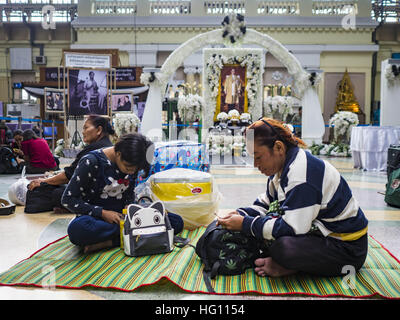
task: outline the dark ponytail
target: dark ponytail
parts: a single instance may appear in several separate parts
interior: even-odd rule
[[[122,160],[132,165],[137,166],[138,171],[143,170],[146,177],[149,173],[150,167],[153,160],[154,154],[154,144],[148,139],[143,135],[138,133],[130,133],[121,136],[116,143],[114,147],[115,153],[120,152]]]
[[[89,115],[87,119],[87,121],[90,121],[93,125],[95,127],[102,127],[102,131],[104,136],[114,135],[116,133],[115,132],[112,126],[106,117],[101,116],[97,115]]]
[[[38,139],[38,137],[33,130],[29,129],[27,129],[23,132],[22,136],[23,134],[23,141],[26,141],[32,139]]]

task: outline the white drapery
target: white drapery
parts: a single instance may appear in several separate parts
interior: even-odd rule
[[[155,80],[151,83],[143,115],[142,122],[140,127],[139,132],[146,136],[153,141],[162,141],[162,93],[161,86],[158,80]]]
[[[391,62],[398,61],[400,62],[400,60],[388,59],[382,62],[381,73],[381,99],[380,122],[380,126],[400,126],[399,104],[400,98],[400,81],[398,80],[390,82],[386,77],[386,69],[390,64]]]
[[[325,131],[325,127],[321,109],[318,95],[316,90],[313,86],[306,89],[302,98],[302,140],[310,147],[314,142],[318,144],[322,144],[322,138]]]
[[[400,127],[383,126],[381,127],[363,126],[353,127],[351,133],[350,148],[351,148],[354,167],[367,170],[386,171],[387,167],[387,161],[388,149],[391,144],[400,144]]]

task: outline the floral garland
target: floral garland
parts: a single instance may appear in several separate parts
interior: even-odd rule
[[[296,96],[301,99],[305,91],[311,86],[309,73],[305,71],[298,60],[278,41],[265,34],[252,29],[247,29],[238,42],[245,44],[255,44],[264,49],[255,49],[247,50],[249,53],[257,50],[261,50],[260,58],[263,54],[263,50],[266,49],[284,65],[294,80],[293,87]],[[167,85],[169,79],[182,64],[185,58],[208,45],[218,45],[226,39],[230,40],[228,36],[222,37],[224,32],[222,28],[200,34],[190,39],[177,48],[167,59],[162,66],[160,71],[154,75],[161,90]],[[204,94],[206,105],[203,111],[203,126],[207,128],[213,125],[213,117],[215,113],[216,101],[216,97],[218,94],[218,86],[214,86],[212,91],[208,86],[208,76],[213,73],[203,68]],[[257,90],[254,93],[248,90],[249,104],[249,111],[253,119],[259,118],[262,114],[262,96],[260,93],[261,89],[256,89],[254,85],[248,83],[249,87]],[[151,83],[151,74],[145,72],[140,81],[146,85],[150,84],[155,86],[154,79]],[[253,81],[260,81],[260,88],[263,69],[262,67]],[[219,50],[232,50],[235,48],[226,48],[222,49],[209,49],[213,53]],[[207,61],[205,53],[207,49],[203,49],[205,62]],[[237,51],[230,54],[233,56],[239,55]],[[216,65],[216,70],[220,70],[223,67]],[[218,80],[220,73],[214,77]],[[245,49],[235,49],[240,51]],[[248,68],[249,71],[254,69]]]
[[[292,97],[288,96],[268,96],[266,100],[264,102],[264,115],[268,117],[275,118],[281,118],[277,120],[287,121],[286,120],[286,119],[289,114],[293,114],[293,108],[294,100]]]
[[[320,83],[322,80],[322,73],[312,72],[311,72],[308,79],[311,86],[313,87],[317,87]]]
[[[115,132],[118,137],[119,137],[124,134],[136,132],[140,122],[139,118],[134,114],[132,113],[115,113],[113,117],[113,123]]]
[[[340,136],[344,137],[348,140],[350,136],[352,126],[357,126],[359,123],[358,117],[355,113],[347,111],[340,111],[336,113],[335,113],[329,121],[329,125],[334,127],[334,137],[336,141]]]
[[[247,82],[246,89],[248,101],[248,110],[252,117],[253,118],[257,118],[261,115],[257,114],[257,106],[262,104],[262,97],[261,93],[262,83],[262,75],[263,71],[261,55],[263,50],[257,49],[234,49],[224,48],[220,49],[204,49],[205,67],[204,71],[205,75],[203,78],[204,97],[206,102],[207,108],[203,113],[206,125],[212,123],[212,118],[215,113],[216,107],[216,103],[219,91],[219,85],[221,70],[225,64],[238,64],[243,67],[246,67],[246,72]]]
[[[399,74],[400,76],[400,66],[392,65],[388,64],[385,70],[385,77],[387,78],[388,82],[390,85],[394,85],[395,81],[400,79]]]
[[[228,46],[241,44],[243,37],[246,32],[246,27],[244,21],[244,16],[240,14],[232,14],[225,17],[222,23],[223,29],[222,37],[224,38],[224,44]]]
[[[150,83],[154,82],[156,78],[154,71],[149,73],[142,73],[140,77],[140,82],[145,85],[150,85]]]
[[[178,107],[178,113],[181,119],[185,120],[183,121],[194,122],[198,118],[201,116],[201,112],[205,103],[204,104],[204,99],[200,96],[196,94],[187,94],[189,95],[179,97],[178,102],[177,109]]]

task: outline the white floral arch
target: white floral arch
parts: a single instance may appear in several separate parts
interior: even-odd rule
[[[247,29],[245,34],[241,40],[241,44],[255,44],[266,49],[279,61],[287,68],[288,72],[293,78],[293,87],[298,97],[302,99],[303,112],[302,131],[302,136],[306,143],[321,142],[325,129],[322,114],[315,88],[311,84],[309,80],[310,74],[304,70],[297,58],[291,53],[279,42],[267,35],[259,32],[253,29]],[[141,132],[151,137],[161,132],[162,91],[164,92],[169,79],[183,63],[186,58],[207,45],[218,44],[223,43],[223,29],[217,29],[196,36],[186,41],[171,53],[164,63],[159,71],[153,74],[147,73],[143,73],[141,77],[141,82],[150,86],[148,97],[141,127]],[[258,107],[262,108],[262,104]]]

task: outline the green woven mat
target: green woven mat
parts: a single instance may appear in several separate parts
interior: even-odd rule
[[[70,243],[69,238],[65,237],[45,247],[0,275],[0,285],[17,285],[47,287],[54,286],[61,288],[82,288],[87,287],[110,288],[125,291],[132,291],[142,286],[155,284],[163,279],[167,279],[184,290],[193,293],[208,293],[207,287],[202,277],[202,265],[193,248],[187,245],[184,249],[176,248],[169,254],[158,255],[135,258],[125,256],[122,250],[116,248],[86,255],[79,252],[78,248]],[[297,294],[319,296],[367,297],[376,295],[386,298],[400,298],[400,262],[395,258],[375,240],[369,237],[369,254],[363,267],[350,282],[345,282],[346,277],[318,277],[299,274],[280,278],[258,277],[251,268],[244,274],[237,276],[219,276],[211,282],[216,294],[236,294],[250,292],[266,295],[274,295]],[[190,232],[185,229],[180,235],[191,238],[191,243],[195,244],[206,228],[200,228]]]

